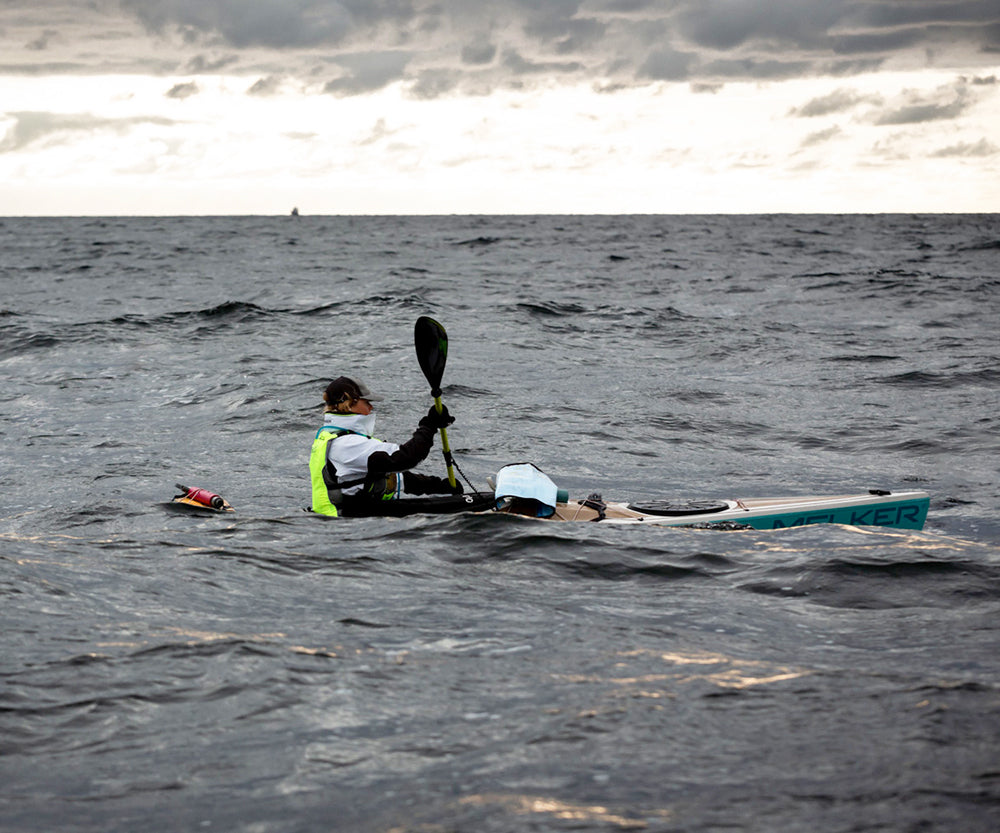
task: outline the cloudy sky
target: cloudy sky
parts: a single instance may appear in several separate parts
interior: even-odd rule
[[[584,213],[1000,211],[1000,0],[255,0],[0,0],[0,215],[143,214],[286,214],[295,205],[304,214],[397,213]]]

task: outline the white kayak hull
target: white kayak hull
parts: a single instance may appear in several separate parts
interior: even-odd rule
[[[586,521],[617,525],[698,526],[709,524],[737,525],[758,529],[776,529],[829,523],[859,526],[876,526],[906,529],[921,529],[925,522],[929,505],[929,495],[924,491],[879,492],[834,496],[736,499],[689,503],[649,502],[621,503],[586,500],[574,500],[557,504],[554,515],[541,520],[556,521]]]

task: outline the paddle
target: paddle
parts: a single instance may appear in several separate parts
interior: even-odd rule
[[[440,386],[447,358],[448,344],[447,335],[442,325],[429,317],[423,316],[416,321],[414,332],[414,339],[416,354],[422,371],[431,387],[431,391],[438,414],[442,411],[441,392]],[[443,453],[446,464],[449,483],[453,488],[456,484],[454,472],[454,463],[449,444],[446,428],[442,427],[440,431]]]

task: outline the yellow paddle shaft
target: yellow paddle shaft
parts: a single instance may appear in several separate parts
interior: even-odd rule
[[[440,427],[440,432],[443,452],[445,458],[449,485],[455,488],[456,482],[453,468],[452,457],[448,439],[447,431],[445,427]],[[435,396],[434,402],[437,412],[441,414],[443,406],[440,396]]]

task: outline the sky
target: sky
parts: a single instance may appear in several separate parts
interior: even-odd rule
[[[362,0],[0,0],[0,215],[212,215],[339,214],[496,214],[997,212],[1000,202],[1000,0]]]

